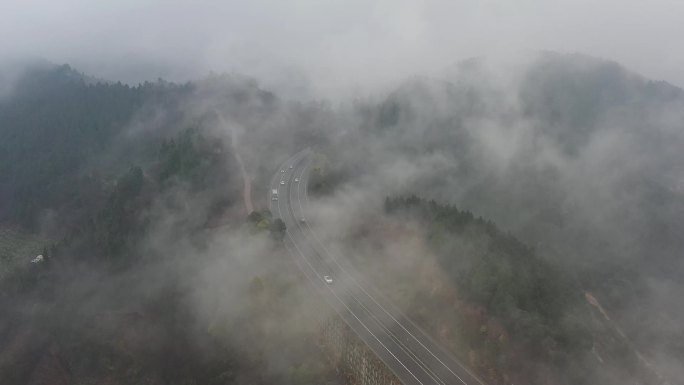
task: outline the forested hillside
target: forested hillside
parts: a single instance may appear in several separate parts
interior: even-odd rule
[[[381,200],[388,194],[411,194],[467,209],[492,221],[537,250],[583,290],[592,291],[650,361],[669,356],[683,361],[682,339],[684,315],[677,304],[684,291],[681,281],[684,220],[683,159],[681,149],[684,144],[684,98],[682,90],[666,83],[647,80],[616,64],[580,55],[564,55],[548,52],[526,56],[521,62],[502,64],[482,58],[459,63],[438,77],[413,77],[375,104],[359,104],[350,109],[359,119],[325,149],[328,161],[325,172],[315,175],[314,182],[329,192],[341,191],[366,197],[357,201]],[[669,358],[663,358],[661,369],[677,373]]]
[[[373,274],[371,278],[422,327],[464,361],[469,363],[489,384],[527,383],[536,384],[619,383],[631,375],[649,384],[655,381],[654,375],[638,361],[638,357],[623,340],[604,337],[613,333],[586,301],[580,284],[557,263],[548,259],[510,234],[502,231],[492,222],[455,207],[411,196],[385,199],[383,215],[354,232],[349,254],[358,255],[357,266],[369,265]]]
[[[42,210],[64,208],[71,213],[90,203],[83,199],[109,177],[141,161],[145,151],[150,152],[153,148],[137,149],[128,147],[124,153],[114,147],[126,133],[127,125],[146,106],[156,105],[172,112],[174,100],[189,92],[190,88],[160,83],[147,83],[135,87],[100,82],[94,83],[68,66],[57,66],[45,68],[41,66],[27,71],[14,87],[12,97],[0,103],[0,193],[1,199],[0,220],[20,223],[26,227],[35,230],[40,226]],[[116,157],[128,156],[121,162],[103,163],[104,152]]]
[[[278,100],[246,78],[224,76],[181,86],[161,81],[133,86],[94,80],[66,66],[43,65],[29,68],[0,102],[0,223],[2,251],[0,285],[0,384],[56,383],[165,384],[210,383],[304,383],[334,377],[331,367],[317,352],[311,334],[316,331],[306,321],[306,312],[291,313],[287,304],[303,294],[296,282],[297,274],[275,275],[290,269],[276,245],[283,232],[273,223],[264,230],[246,221],[241,194],[243,182],[234,156],[235,142],[249,129],[278,111]],[[285,349],[291,354],[276,367],[263,357]],[[282,334],[272,332],[273,319],[292,324]],[[43,260],[30,262],[40,253]]]
[[[666,83],[649,81],[613,63],[577,55],[546,53],[533,55],[510,67],[475,58],[457,65],[435,77],[411,77],[385,96],[339,104],[285,101],[246,76],[220,75],[180,85],[159,80],[134,86],[94,79],[65,66],[31,65],[0,97],[0,309],[0,383],[28,384],[43,376],[62,379],[56,383],[167,384],[208,383],[333,383],[339,379],[316,343],[314,319],[320,312],[281,243],[287,233],[283,222],[273,218],[261,200],[277,164],[307,146],[315,152],[309,184],[311,207],[305,216],[326,243],[339,248],[371,282],[432,336],[491,384],[622,384],[633,379],[652,385],[677,377],[684,354],[684,315],[680,306],[684,220],[684,132],[684,92]],[[242,198],[243,180],[235,154],[239,150],[258,210],[247,214]],[[44,260],[31,262],[39,252]]]

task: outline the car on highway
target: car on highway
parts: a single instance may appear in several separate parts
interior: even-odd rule
[[[272,201],[277,201],[278,199],[278,197],[277,196],[273,196],[272,199]]]
[[[333,283],[333,280],[331,276],[330,276],[327,275],[322,278],[324,279],[325,283],[329,285]]]
[[[295,178],[294,181],[294,182],[298,183],[299,182],[299,178]]]
[[[285,185],[285,181],[283,180],[281,180],[280,183],[281,185]]]

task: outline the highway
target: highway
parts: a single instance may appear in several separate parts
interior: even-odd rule
[[[309,176],[314,154],[307,148],[292,156],[281,165],[272,179],[267,198],[274,218],[281,218],[287,227],[284,243],[289,252],[313,286],[345,322],[405,385],[459,384],[476,385],[486,385],[480,379],[448,353],[408,318],[369,282],[361,276],[340,253],[333,253],[321,240],[310,223],[306,220],[309,200],[307,190]],[[276,188],[278,199],[272,201],[272,193]],[[324,276],[332,277],[333,283],[326,283]]]

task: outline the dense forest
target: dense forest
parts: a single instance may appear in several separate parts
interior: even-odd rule
[[[676,304],[683,293],[681,256],[684,207],[682,163],[684,91],[667,83],[648,80],[614,63],[585,56],[543,52],[531,55],[516,65],[502,64],[482,57],[456,64],[439,76],[410,78],[376,102],[351,105],[346,112],[357,119],[325,147],[326,158],[313,173],[312,184],[325,199],[351,199],[362,208],[351,214],[337,212],[350,233],[375,210],[369,202],[382,201],[386,195],[412,195],[456,206],[486,218],[534,249],[542,262],[549,264],[580,291],[592,293],[649,364],[674,378],[679,372],[675,363],[684,360],[682,340],[684,314]],[[556,304],[570,304],[562,296]],[[489,273],[498,271],[484,264]],[[577,346],[585,346],[581,337]]]
[[[395,283],[386,283],[388,293],[401,292],[408,314],[452,350],[454,354],[471,363],[490,384],[523,383],[590,383],[600,376],[608,383],[621,380],[620,367],[627,361],[635,359],[625,347],[614,341],[611,346],[600,346],[599,349],[623,349],[623,353],[614,363],[612,379],[591,355],[600,343],[595,337],[605,331],[586,302],[580,286],[557,264],[548,260],[510,234],[503,232],[492,222],[455,207],[411,196],[385,199],[384,210],[385,217],[373,225],[382,231],[399,232],[409,237],[418,237],[426,246],[420,260],[416,260],[411,269],[430,273],[417,275],[424,281],[411,288]],[[373,239],[376,231],[369,231],[359,241],[380,247],[384,239]],[[440,273],[430,272],[429,263],[434,263]],[[383,263],[390,263],[393,257],[386,256]]]
[[[635,75],[616,64],[580,55],[536,54],[514,71],[476,58],[459,64],[437,77],[412,77],[382,97],[339,104],[283,100],[251,79],[237,75],[218,75],[180,85],[158,80],[134,86],[91,78],[68,66],[30,65],[0,100],[0,377],[0,383],[27,384],[49,377],[58,383],[165,384],[208,383],[337,383],[340,379],[317,343],[310,315],[316,308],[282,245],[287,229],[257,199],[255,212],[246,213],[241,198],[243,182],[236,154],[238,150],[252,184],[253,198],[263,196],[276,165],[303,147],[315,150],[309,186],[312,202],[307,219],[330,245],[338,246],[355,266],[413,320],[490,384],[621,384],[634,379],[651,385],[675,377],[684,358],[684,315],[680,307],[684,205],[682,160],[684,95],[681,89]]]
[[[258,104],[269,109],[273,98],[246,79],[218,78],[202,83],[178,85],[161,81],[133,86],[90,79],[67,66],[41,65],[29,68],[13,88],[13,94],[0,102],[0,222],[3,230],[2,273],[0,277],[0,383],[142,383],[306,383],[335,377],[327,361],[317,354],[311,338],[312,329],[300,320],[285,333],[274,333],[269,325],[276,319],[305,316],[288,312],[288,302],[301,295],[294,275],[277,275],[269,270],[286,271],[292,267],[279,263],[277,241],[283,237],[283,221],[271,223],[270,212],[256,213],[249,217],[231,215],[242,208],[242,185],[226,121],[239,125],[260,115]],[[243,276],[224,282],[240,268],[225,262],[241,258],[248,248],[254,263]],[[276,368],[263,357],[280,350],[289,350],[292,354]],[[218,300],[228,292],[252,294],[229,301]],[[210,94],[211,103],[196,103]],[[29,262],[39,253],[43,259],[35,263]],[[241,104],[257,109],[250,114]]]
[[[147,159],[141,159],[151,148],[126,148],[126,162],[102,162],[103,154],[108,153],[116,157],[125,155],[113,148],[125,133],[122,129],[147,103],[170,107],[176,99],[189,91],[188,87],[177,86],[164,83],[147,83],[134,87],[120,84],[94,83],[66,65],[44,68],[40,67],[29,70],[16,85],[12,97],[0,104],[0,125],[3,137],[0,150],[0,194],[3,204],[0,210],[0,219],[17,222],[35,231],[41,224],[37,214],[47,208],[64,206],[71,212],[88,203],[81,200],[101,181],[95,181]]]

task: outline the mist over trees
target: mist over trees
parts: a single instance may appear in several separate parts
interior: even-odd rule
[[[613,63],[582,56],[544,52],[503,64],[480,58],[458,63],[438,76],[410,77],[385,96],[339,103],[289,101],[240,75],[218,75],[181,85],[158,80],[133,86],[91,78],[67,66],[30,66],[0,101],[0,224],[42,239],[44,264],[18,263],[0,281],[0,346],[0,382],[26,384],[40,367],[68,368],[70,378],[157,383],[308,383],[335,380],[334,372],[313,342],[314,327],[301,279],[280,243],[286,233],[284,222],[271,216],[260,197],[253,213],[243,212],[241,176],[234,152],[239,151],[252,182],[253,198],[263,196],[276,165],[298,150],[311,146],[316,153],[309,186],[313,201],[310,222],[370,277],[415,321],[491,383],[618,384],[631,377],[648,384],[679,375],[684,361],[681,260],[684,225],[683,91],[677,87],[645,79]],[[282,351],[294,348],[295,354],[283,360]]]
[[[496,63],[483,58],[466,61],[446,70],[442,77],[413,77],[375,105],[356,105],[352,110],[358,119],[327,148],[336,173],[353,177],[335,188],[353,195],[359,188],[378,201],[390,194],[414,194],[440,202],[451,203],[489,219],[540,252],[582,290],[594,293],[640,348],[655,360],[663,357],[661,370],[679,373],[673,362],[681,362],[681,312],[676,304],[684,289],[681,285],[683,212],[681,153],[684,98],[680,89],[666,83],[649,81],[613,63],[582,56],[541,52],[510,63]],[[318,184],[336,183],[334,177]]]
[[[205,383],[302,383],[296,378],[323,379],[333,375],[322,358],[312,358],[311,327],[301,321],[278,336],[271,335],[267,326],[276,317],[286,323],[290,317],[305,317],[305,311],[292,314],[271,302],[301,295],[292,275],[276,276],[272,271],[292,271],[277,246],[284,233],[283,222],[277,220],[264,230],[248,231],[242,215],[242,184],[232,146],[231,126],[249,125],[249,119],[263,119],[276,100],[247,78],[220,77],[194,84],[177,85],[161,81],[132,86],[92,80],[66,66],[30,67],[13,87],[14,93],[0,103],[2,226],[38,235],[44,260],[33,265],[27,256],[2,262],[7,271],[0,281],[0,342],[0,383],[21,384],[49,379],[58,383],[88,382]],[[286,346],[294,350],[276,371],[264,357]],[[269,280],[255,297],[242,297],[252,280]],[[277,283],[278,295],[270,293]]]

